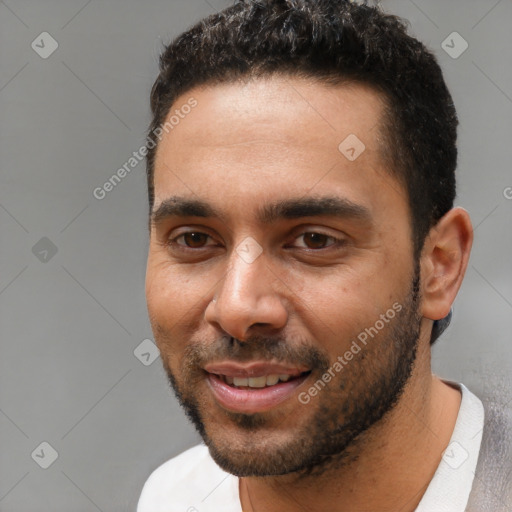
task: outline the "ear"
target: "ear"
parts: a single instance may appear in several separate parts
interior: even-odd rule
[[[421,269],[422,297],[422,315],[426,318],[433,320],[438,320],[447,316],[461,284],[468,264],[473,238],[473,230],[468,212],[462,208],[456,207],[447,212],[430,231],[425,241],[420,260]]]

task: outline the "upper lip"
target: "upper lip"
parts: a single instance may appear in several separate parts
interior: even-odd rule
[[[236,377],[240,378],[249,377],[257,377],[275,374],[280,375],[286,374],[292,376],[297,376],[304,372],[309,371],[309,369],[304,367],[289,365],[281,363],[275,363],[264,361],[256,361],[243,363],[231,361],[222,361],[207,364],[202,368],[209,373],[231,377]]]

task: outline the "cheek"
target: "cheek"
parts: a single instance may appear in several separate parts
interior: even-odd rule
[[[189,339],[199,329],[204,319],[205,310],[211,298],[209,293],[216,281],[215,276],[211,276],[212,272],[201,272],[194,270],[192,266],[172,265],[161,253],[156,253],[149,256],[146,274],[146,285],[145,289],[148,314],[155,340],[162,354],[173,361],[182,354]]]
[[[146,300],[149,318],[156,342],[161,352],[165,354],[179,349],[180,340],[183,339],[181,330],[183,321],[189,316],[194,304],[197,300],[188,284],[175,272],[168,266],[156,262],[149,259],[146,277]]]
[[[205,293],[197,276],[192,269],[187,270],[187,266],[170,262],[164,249],[152,248],[149,254],[146,273],[146,298],[149,311],[155,315],[159,322],[171,325],[175,323],[176,319],[182,316],[195,305],[199,303],[201,298]]]
[[[330,287],[323,287],[314,291],[310,290],[304,297],[307,307],[300,313],[303,322],[308,324],[314,340],[328,352],[331,359],[335,358],[348,348],[352,340],[364,327],[374,315],[372,315],[373,307],[366,298],[355,294],[348,285],[341,285],[337,289],[332,282]]]
[[[300,299],[295,301],[296,312],[302,324],[306,325],[312,338],[328,352],[333,359],[345,352],[360,333],[373,326],[396,302],[400,302],[407,287],[402,278],[400,283],[389,275],[384,277],[385,272],[377,271],[377,265],[364,272],[346,268],[331,273],[325,276],[296,276],[288,280],[290,287],[297,290],[294,296]],[[297,281],[297,287],[293,286]]]

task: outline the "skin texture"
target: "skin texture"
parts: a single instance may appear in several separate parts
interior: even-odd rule
[[[386,170],[379,135],[379,121],[383,105],[381,97],[369,88],[354,84],[332,87],[297,78],[278,76],[249,82],[196,88],[176,100],[175,107],[194,97],[198,105],[160,142],[155,159],[155,212],[171,196],[206,202],[222,216],[163,216],[151,225],[146,291],[149,316],[164,365],[175,391],[221,466],[239,475],[243,510],[411,511],[415,508],[434,473],[454,428],[461,395],[431,374],[429,338],[433,320],[446,316],[462,281],[472,242],[472,229],[467,213],[458,207],[447,213],[428,235],[419,263],[414,261],[409,210],[405,190]],[[201,365],[226,357],[242,361],[259,359],[303,364],[313,372],[289,400],[266,412],[241,414],[226,410],[214,398]],[[264,222],[257,215],[261,206],[288,199],[334,197],[359,206],[357,215],[309,215]],[[403,307],[307,406],[298,401],[299,392],[307,390],[365,329],[373,326],[396,302]],[[337,149],[349,134],[356,134],[366,149],[352,162]],[[236,251],[249,236],[258,243],[262,253],[249,264]],[[336,452],[320,458],[312,453],[317,445]],[[415,295],[415,270],[421,278]]]

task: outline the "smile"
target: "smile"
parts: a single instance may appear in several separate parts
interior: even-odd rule
[[[297,378],[287,374],[271,374],[258,377],[232,377],[224,375],[218,375],[226,384],[239,388],[261,388],[274,386],[280,382],[286,382],[292,378]]]
[[[238,363],[227,362],[218,364],[205,365],[207,381],[214,397],[221,407],[233,412],[248,413],[262,412],[273,408],[286,400],[295,396],[297,388],[303,384],[312,371],[307,369],[287,367],[282,365],[263,363],[238,364]]]

